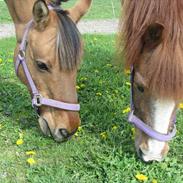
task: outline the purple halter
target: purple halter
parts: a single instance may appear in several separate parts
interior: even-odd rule
[[[133,97],[133,90],[134,74],[134,70],[132,66],[130,78],[131,86],[131,95],[130,102],[131,112],[130,112],[128,117],[128,121],[133,124],[139,129],[149,136],[150,137],[159,141],[165,141],[163,142],[170,141],[176,134],[176,127],[175,122],[176,124],[176,119],[173,120],[174,127],[172,131],[167,134],[163,134],[156,131],[146,124],[134,114],[134,110],[135,110],[134,106]]]
[[[65,110],[72,111],[78,111],[80,110],[80,106],[79,104],[75,104],[67,103],[55,100],[42,97],[37,88],[33,80],[29,70],[27,66],[26,59],[26,52],[28,35],[31,27],[32,27],[33,23],[33,20],[31,20],[26,26],[22,41],[20,46],[19,53],[16,60],[15,67],[16,74],[18,73],[18,69],[21,64],[23,68],[23,69],[29,85],[31,89],[33,97],[32,100],[32,106],[35,107],[39,107],[43,105],[52,107]],[[51,6],[48,6],[50,10],[54,9],[56,9]]]

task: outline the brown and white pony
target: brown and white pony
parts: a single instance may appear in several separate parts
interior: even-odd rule
[[[55,6],[60,4],[60,0],[47,1],[41,0],[5,0],[14,23],[16,31],[16,37],[17,43],[14,54],[14,60],[16,60],[19,48],[24,33],[25,25],[33,18],[33,25],[29,33],[28,39],[28,43],[26,51],[26,61],[33,80],[40,93],[43,97],[69,103],[78,103],[76,88],[76,81],[77,71],[81,58],[83,50],[80,35],[75,25],[90,7],[92,0],[79,0],[72,9],[64,10],[49,10],[46,4],[51,3]],[[52,135],[56,141],[64,141],[68,139],[70,135],[76,131],[80,123],[80,118],[78,112],[67,111],[51,107],[41,106],[39,112],[39,123],[41,129],[45,135]],[[18,71],[18,76],[23,83],[29,88],[25,75],[21,66]]]
[[[163,134],[167,134],[171,129],[172,125],[171,123],[175,115],[178,104],[183,98],[183,0],[124,0],[123,8],[124,10],[120,21],[119,30],[119,40],[118,45],[120,54],[125,55],[125,62],[126,68],[134,67],[133,99],[135,110],[135,115],[137,116],[149,126],[156,131]],[[136,135],[135,139],[136,149],[140,157],[146,162],[154,160],[159,161],[163,160],[169,150],[168,143],[151,138],[140,130],[136,128]]]

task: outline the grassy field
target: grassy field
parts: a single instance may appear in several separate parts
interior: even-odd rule
[[[154,178],[160,183],[183,183],[183,124],[179,123],[183,120],[183,115],[180,111],[177,119],[178,123],[177,127],[178,131],[176,138],[171,142],[169,155],[164,162],[160,163],[145,164],[139,160],[135,153],[132,127],[127,123],[126,116],[122,111],[129,106],[129,93],[128,76],[123,74],[117,67],[113,65],[114,51],[114,36],[91,36],[85,35],[85,56],[78,78],[78,85],[81,89],[78,92],[81,105],[81,112],[82,126],[77,136],[75,136],[68,142],[61,144],[54,142],[52,139],[44,137],[39,130],[36,115],[31,107],[30,98],[26,88],[19,82],[14,73],[12,59],[12,54],[14,47],[15,39],[10,39],[0,40],[0,148],[0,183],[22,183],[26,182],[39,183],[134,183],[138,182],[135,177],[138,172],[144,174],[149,178],[146,182],[151,183]],[[26,163],[28,157],[25,152],[30,150],[34,150],[37,154],[33,157],[37,163],[31,166]],[[15,143],[22,131],[24,143],[18,147]]]
[[[107,0],[109,1],[103,0],[93,0],[93,5],[91,9],[87,15],[86,15],[84,19],[86,20],[97,19],[105,19],[118,18],[120,13],[120,1],[122,0]],[[11,17],[10,17],[6,6],[4,1],[0,1],[0,23],[11,22]],[[65,3],[63,3],[63,5],[65,8],[70,7],[77,1],[75,0],[70,0],[69,2]]]
[[[9,14],[8,10],[4,1],[0,1],[0,23],[4,23],[11,22],[11,18]]]

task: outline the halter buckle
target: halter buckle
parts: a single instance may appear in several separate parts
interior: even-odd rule
[[[36,107],[34,106],[39,107],[42,105],[41,100],[42,96],[39,94],[35,94],[37,95],[34,95],[32,102],[33,107]]]
[[[18,56],[20,60],[23,60],[25,57],[25,51],[23,50],[19,50],[19,52]]]

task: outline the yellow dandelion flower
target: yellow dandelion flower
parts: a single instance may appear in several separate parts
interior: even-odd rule
[[[2,58],[0,58],[0,65],[3,61]]]
[[[118,128],[117,124],[116,126],[115,124],[112,128],[113,131],[117,130]]]
[[[107,132],[103,132],[101,133],[100,134],[101,138],[104,140],[108,139],[107,138]]]
[[[86,87],[85,84],[81,84],[80,87],[82,89]]]
[[[112,67],[112,64],[106,64],[107,67]]]
[[[23,139],[18,139],[16,142],[17,145],[22,145],[24,143]]]
[[[129,69],[125,69],[124,73],[125,71],[125,75],[126,73],[127,75],[131,73]]]
[[[101,92],[97,92],[96,95],[98,96],[102,96],[102,93]]]
[[[183,109],[183,103],[180,103],[179,106],[180,109]]]
[[[147,181],[148,179],[148,177],[142,174],[138,173],[135,175],[135,176],[137,180],[142,181]]]
[[[131,86],[131,83],[130,82],[126,82],[126,85]]]
[[[36,155],[36,152],[32,150],[30,151],[26,151],[26,155]]]
[[[77,132],[73,135],[76,137],[78,137],[80,132],[84,129],[80,126],[80,128],[79,126]]]
[[[0,129],[4,128],[3,127],[1,123],[0,125]]]
[[[29,158],[28,157],[27,162],[29,165],[33,165],[37,163],[36,162],[33,158]]]
[[[130,111],[130,107],[128,107],[122,111],[123,114],[131,112]]]
[[[82,89],[80,87],[80,86],[77,85],[76,88],[78,90]]]
[[[154,180],[153,178],[152,183],[158,183],[158,182],[155,178]]]

